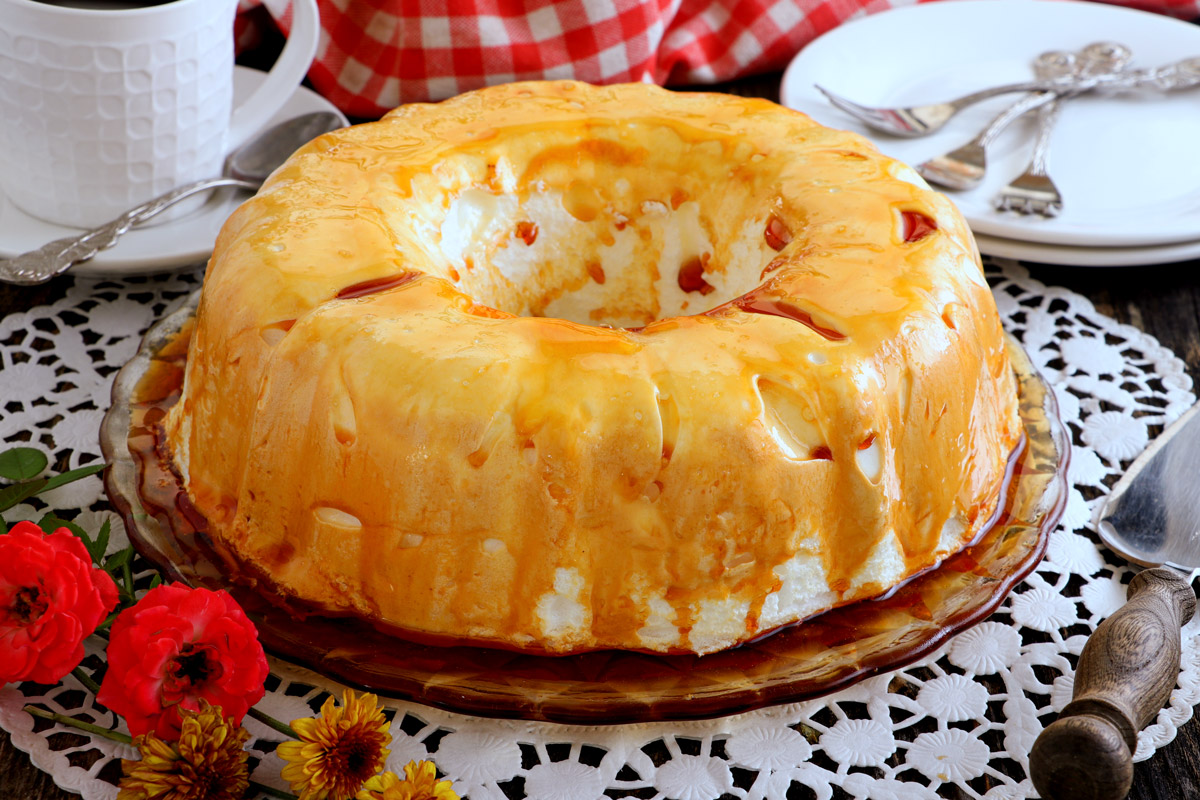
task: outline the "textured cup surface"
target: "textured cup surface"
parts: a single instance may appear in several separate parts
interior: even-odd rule
[[[38,0],[0,0],[0,187],[14,204],[29,214],[57,224],[86,227],[101,225],[139,204],[185,183],[219,175],[225,154],[246,132],[230,134],[234,54],[233,22],[238,0],[176,0],[134,8],[80,8]],[[234,113],[234,127],[252,128],[278,110],[303,77],[315,49],[317,30],[315,2],[304,0],[295,4],[304,43],[294,48],[291,41],[269,76],[271,98],[255,95]]]

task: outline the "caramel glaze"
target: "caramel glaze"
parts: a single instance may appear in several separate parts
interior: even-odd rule
[[[826,129],[765,101],[701,94],[674,94],[639,84],[604,88],[563,82],[498,86],[438,104],[401,107],[381,121],[322,136],[294,155],[222,228],[207,274],[181,400],[166,418],[167,441],[194,503],[222,547],[307,602],[421,635],[447,635],[490,644],[560,653],[607,647],[704,652],[725,647],[820,609],[808,607],[783,620],[765,601],[790,587],[783,566],[797,557],[818,568],[832,606],[879,593],[973,539],[995,507],[1005,463],[1019,436],[1015,389],[996,311],[967,228],[951,204],[858,136]],[[464,193],[518,200],[525,211],[549,190],[586,236],[555,239],[542,219],[527,219],[529,238],[507,223],[494,249],[446,256],[448,215]],[[588,266],[621,242],[666,251],[652,216],[692,214],[707,242],[700,278],[713,292],[684,291],[678,266],[637,261],[619,272]],[[521,280],[510,279],[488,256],[554,245],[563,249]],[[535,317],[582,292],[598,292],[582,321]],[[879,454],[878,473],[867,474],[855,454],[870,435]],[[884,579],[862,568],[889,552],[901,565]],[[908,213],[930,221],[918,238]],[[944,541],[943,527],[960,519],[962,530]]]
[[[823,326],[815,322],[810,313],[800,308],[794,303],[785,299],[776,299],[763,296],[759,291],[752,291],[733,301],[733,305],[740,309],[753,313],[772,315],[794,320],[804,325],[830,341],[841,341],[847,338],[845,334],[831,328]]]
[[[231,591],[258,626],[261,636],[279,651],[302,662],[319,664],[322,652],[344,654],[339,669],[360,686],[411,694],[410,669],[386,669],[388,664],[408,664],[429,656],[422,646],[448,647],[433,659],[444,658],[469,672],[495,657],[470,645],[476,644],[465,637],[425,634],[389,626],[377,620],[350,620],[329,615],[329,610],[304,600],[276,582],[271,574],[238,558],[209,535],[209,523],[193,505],[174,466],[162,423],[167,413],[180,399],[190,323],[154,358],[132,397],[129,448],[138,463],[137,491],[144,510],[158,521],[167,538],[136,542],[173,579]],[[1024,434],[1008,460],[995,510],[966,548],[971,548],[995,529],[1012,523],[1010,491],[1026,467]],[[856,617],[868,618],[875,612],[871,605],[862,605],[858,612],[840,605],[841,616],[830,614],[822,625],[813,626],[822,648],[841,645],[849,632],[870,626]],[[933,617],[933,610],[923,605],[924,591],[903,591],[938,565],[931,564],[875,598],[875,602],[903,607],[917,619]],[[585,661],[559,669],[558,660],[522,662],[518,668],[543,678],[548,674],[562,680],[579,680],[575,670],[589,671]],[[812,633],[795,633],[796,621],[746,640],[748,645],[776,635],[812,637]],[[639,671],[666,666],[666,671],[691,668],[695,662],[639,662]],[[968,549],[954,555],[954,568],[966,573],[977,569]],[[528,647],[511,649],[537,656],[554,656],[558,653]],[[298,637],[291,632],[297,619],[306,621],[307,634]],[[747,651],[743,672],[762,656]],[[365,666],[372,660],[385,665],[382,672]],[[345,659],[345,652],[359,652],[363,657]],[[174,546],[169,554],[157,549],[166,544]],[[873,435],[859,445],[862,450],[873,442]],[[687,654],[683,649],[667,651],[672,655]],[[361,672],[347,665],[362,664]],[[505,642],[488,644],[504,649]]]
[[[345,287],[337,292],[335,298],[341,300],[357,298],[399,287],[420,277],[420,272],[405,272],[397,275],[375,278]]]

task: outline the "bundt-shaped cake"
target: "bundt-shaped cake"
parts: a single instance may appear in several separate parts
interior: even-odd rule
[[[568,81],[490,87],[437,104],[406,105],[378,121],[323,135],[299,151],[224,225],[207,272],[180,399],[165,422],[174,462],[215,543],[268,590],[308,612],[355,615],[406,636],[561,653],[607,648],[703,653],[722,649],[829,608],[882,592],[970,543],[994,512],[1008,458],[1020,439],[1015,385],[1001,327],[970,233],[955,208],[913,172],[856,135],[831,130],[767,101],[629,85],[598,88]]]

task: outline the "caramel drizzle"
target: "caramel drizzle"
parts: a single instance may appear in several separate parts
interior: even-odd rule
[[[914,211],[903,211],[901,214],[903,226],[902,234],[905,243],[911,243],[924,238],[938,229],[937,221],[924,214]]]
[[[677,283],[681,290],[688,293],[699,292],[703,297],[715,291],[715,287],[707,282],[704,278],[705,269],[710,256],[706,253],[688,261],[679,269]]]
[[[536,242],[539,231],[538,226],[533,221],[524,220],[517,223],[516,228],[516,234],[527,246],[531,246]]]
[[[337,293],[336,299],[353,299],[384,291],[407,284],[421,277],[422,273],[416,272],[405,272],[399,274],[375,278],[345,287]]]
[[[833,460],[832,451],[827,445],[819,445],[811,451],[809,456],[811,460]]]
[[[826,339],[832,341],[840,341],[847,338],[845,334],[835,329],[823,326],[813,320],[811,314],[807,311],[798,307],[789,301],[762,297],[755,293],[750,293],[733,301],[733,305],[748,312],[787,318],[803,324]]]
[[[765,241],[770,248],[778,252],[784,248],[792,239],[792,232],[782,220],[776,215],[772,214],[768,220],[764,232],[764,237]]]

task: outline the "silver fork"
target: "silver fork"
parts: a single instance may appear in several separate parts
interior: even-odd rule
[[[837,95],[818,85],[814,85],[834,106],[853,116],[869,128],[900,137],[913,138],[927,135],[937,131],[962,109],[981,101],[999,95],[1018,92],[1045,91],[1063,87],[1043,80],[1002,85],[974,92],[946,102],[907,107],[887,108],[864,106]]]
[[[1054,92],[1031,92],[996,116],[974,139],[947,153],[932,158],[917,166],[916,170],[928,181],[954,190],[967,190],[975,187],[983,180],[987,169],[986,148],[1009,124],[1027,112],[1055,101],[1057,96]]]
[[[1051,134],[1061,107],[1060,99],[1039,108],[1037,134],[1031,159],[1026,169],[1001,190],[993,201],[993,206],[1000,211],[1014,211],[1018,213],[1052,218],[1061,213],[1063,205],[1061,193],[1047,173],[1047,158]],[[1123,45],[1115,43],[1094,43],[1084,48],[1074,60],[1073,72],[1081,76],[1120,71],[1129,63],[1131,51]],[[1038,79],[1054,77],[1060,65],[1039,59],[1034,65]]]
[[[1067,94],[1078,94],[1095,90],[1131,90],[1150,88],[1167,91],[1188,88],[1200,84],[1200,57],[1193,57],[1152,69],[1134,70],[1097,76],[1087,80],[1063,80],[1056,82],[1031,81],[1008,84],[977,91],[950,101],[909,107],[885,108],[864,106],[839,96],[820,86],[815,87],[835,106],[855,118],[869,128],[900,137],[920,137],[935,132],[963,108],[998,95],[1020,92],[1051,92]]]

